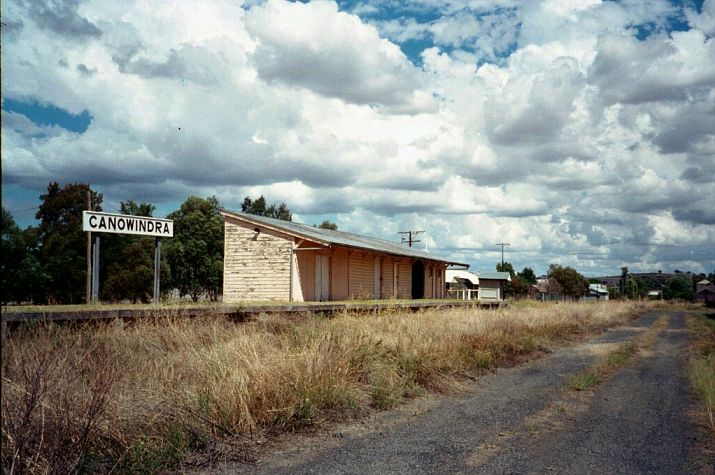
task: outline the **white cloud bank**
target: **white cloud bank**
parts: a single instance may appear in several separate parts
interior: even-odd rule
[[[715,264],[715,44],[713,38],[714,0],[706,0],[700,12],[688,8],[681,13],[690,30],[668,33],[666,26],[676,9],[663,0],[648,7],[599,1],[504,3],[471,2],[471,17],[460,2],[444,3],[441,17],[427,24],[408,17],[368,22],[355,13],[378,11],[367,1],[350,14],[331,2],[293,3],[275,0],[249,5],[213,2],[72,2],[62,5],[3,1],[2,97],[53,104],[74,113],[88,109],[94,120],[82,135],[56,127],[39,127],[18,114],[2,111],[3,184],[40,191],[51,181],[88,181],[111,202],[131,198],[173,204],[191,194],[216,194],[226,207],[236,209],[246,193],[288,203],[299,218],[311,222],[329,217],[343,229],[397,240],[397,231],[416,226],[427,230],[430,250],[490,270],[497,261],[496,242],[512,242],[508,258],[519,268],[529,265],[542,273],[551,261],[571,265],[590,275],[615,271],[624,264],[635,270],[690,268],[694,271],[712,271]],[[431,38],[435,46],[424,51],[417,66],[392,41]],[[638,24],[650,24],[651,35],[641,41],[633,35]]]

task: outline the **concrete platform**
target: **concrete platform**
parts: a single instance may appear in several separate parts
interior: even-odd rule
[[[430,301],[415,300],[406,302],[380,302],[362,303],[358,301],[344,302],[281,303],[271,304],[218,305],[196,306],[163,306],[136,308],[110,308],[104,309],[95,307],[79,308],[74,307],[70,310],[55,308],[44,311],[15,311],[7,307],[2,308],[2,324],[35,321],[60,321],[126,319],[135,319],[151,317],[194,317],[207,314],[222,314],[241,319],[254,315],[264,313],[317,313],[332,314],[347,311],[378,312],[388,310],[405,310],[416,311],[424,309],[447,308],[497,308],[506,304],[505,302],[469,301],[454,300]]]

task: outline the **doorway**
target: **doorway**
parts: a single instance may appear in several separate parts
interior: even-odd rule
[[[330,256],[326,255],[315,255],[315,301],[329,301],[329,282],[330,278],[329,274]]]
[[[417,260],[412,265],[412,299],[424,299],[424,293],[425,269],[423,261]]]

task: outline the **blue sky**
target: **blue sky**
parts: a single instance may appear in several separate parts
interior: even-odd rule
[[[287,202],[299,221],[317,223],[329,218],[346,230],[398,241],[398,231],[413,227],[428,229],[425,244],[429,250],[489,271],[500,257],[495,242],[511,242],[509,259],[519,268],[528,265],[543,273],[551,262],[571,265],[588,275],[611,273],[625,265],[635,270],[687,270],[711,272],[715,267],[714,193],[715,157],[715,2],[507,1],[369,1],[292,3],[279,1],[236,3],[165,2],[110,4],[99,2],[3,2],[2,112],[3,204],[23,226],[33,224],[38,198],[50,181],[87,182],[104,194],[107,211],[117,210],[122,199],[154,202],[159,216],[172,212],[188,195],[216,195],[227,208],[237,209],[245,195]]]
[[[2,105],[2,109],[6,111],[21,114],[28,118],[35,124],[42,127],[53,126],[57,126],[72,132],[81,133],[85,132],[91,123],[92,118],[90,113],[85,110],[78,114],[73,114],[61,108],[51,104],[41,104],[35,100],[22,100],[10,98],[3,98]]]

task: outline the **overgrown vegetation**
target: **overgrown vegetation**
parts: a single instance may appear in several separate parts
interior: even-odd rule
[[[715,319],[700,314],[700,316],[689,319],[688,324],[695,338],[695,342],[693,346],[693,352],[690,362],[689,374],[691,382],[696,391],[703,402],[706,416],[711,429],[715,434]]]
[[[578,391],[584,391],[602,383],[614,370],[623,365],[638,351],[638,345],[632,341],[621,345],[617,348],[609,353],[604,360],[598,363],[592,368],[582,373],[580,373],[569,378],[568,385],[571,390]]]
[[[590,389],[590,388],[599,384],[602,382],[603,377],[601,372],[596,370],[591,370],[575,375],[569,379],[569,385],[570,389],[577,391],[584,391]]]
[[[166,257],[170,270],[166,287],[177,289],[180,296],[189,295],[195,303],[203,294],[207,295],[211,301],[216,301],[222,290],[223,280],[224,226],[220,211],[221,205],[215,197],[204,199],[192,195],[181,205],[180,209],[169,214],[167,218],[173,220],[175,229],[174,237],[166,242]]]
[[[318,316],[260,316],[242,325],[220,316],[192,319],[167,318],[132,322],[78,326],[34,325],[10,332],[2,348],[2,467],[7,473],[87,471],[154,472],[196,462],[246,456],[250,440],[278,432],[297,430],[325,422],[358,417],[369,411],[385,409],[425,392],[451,392],[459,390],[465,380],[493,367],[517,362],[556,340],[573,338],[622,322],[637,309],[632,303],[532,305],[494,311],[462,309],[416,312],[347,313],[330,318]]]
[[[657,319],[649,330],[630,341],[621,344],[615,349],[611,351],[600,361],[584,372],[575,375],[569,378],[568,382],[568,386],[571,390],[578,391],[584,391],[602,383],[616,370],[628,362],[632,357],[636,355],[641,348],[646,348],[651,346],[658,332],[666,327],[668,323],[668,316],[662,316]]]

